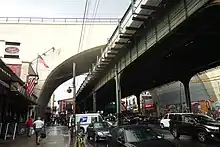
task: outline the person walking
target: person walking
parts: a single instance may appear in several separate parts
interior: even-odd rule
[[[27,136],[30,137],[31,137],[33,128],[33,120],[31,116],[29,116],[27,122],[26,121],[27,132]]]
[[[44,124],[44,120],[43,122],[39,116],[35,122],[34,120],[34,124],[33,122],[35,131],[36,139],[36,144],[39,145],[40,143],[40,137],[41,133],[43,130]]]

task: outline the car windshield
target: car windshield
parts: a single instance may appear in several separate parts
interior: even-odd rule
[[[128,143],[129,142],[137,142],[144,141],[148,140],[157,139],[159,135],[153,130],[151,128],[145,127],[133,127],[135,128],[126,129],[125,132],[126,138]]]
[[[94,128],[98,129],[101,128],[105,128],[109,127],[108,123],[104,122],[100,122],[98,123],[94,123]]]
[[[201,122],[215,122],[216,120],[211,117],[210,117],[206,115],[195,115],[194,117],[196,121]]]

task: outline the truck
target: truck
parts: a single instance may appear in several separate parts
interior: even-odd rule
[[[100,114],[98,113],[88,113],[84,114],[78,114],[72,115],[69,117],[69,121],[68,125],[70,129],[72,124],[76,131],[78,129],[77,126],[77,122],[80,122],[80,127],[79,129],[84,133],[86,133],[87,129],[87,128],[89,125],[90,124],[93,122],[100,122],[104,121],[104,120]]]

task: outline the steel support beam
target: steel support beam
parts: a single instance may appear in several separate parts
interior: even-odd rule
[[[136,31],[140,28],[134,27],[126,27],[126,30],[128,30]],[[133,35],[132,33],[131,35]]]
[[[132,20],[137,21],[147,21],[148,19],[149,18],[139,17],[133,17]]]
[[[96,112],[96,92],[93,92],[93,112]]]
[[[142,9],[155,10],[159,7],[156,6],[146,5],[141,5],[141,7]]]
[[[115,84],[116,88],[116,106],[117,120],[118,125],[121,125],[122,124],[121,105],[121,91],[120,78],[120,74],[118,72],[118,68],[116,64],[115,69],[115,82],[116,86]]]
[[[141,110],[140,103],[141,105],[140,98],[140,93],[136,93],[135,95],[137,99],[138,113],[141,114]]]
[[[115,44],[122,45],[126,44],[128,42],[115,42]]]
[[[121,35],[127,35],[132,37],[134,34],[135,33],[118,33]],[[128,28],[128,31],[129,29],[131,27],[126,27],[126,30]],[[138,28],[135,30],[134,30],[135,32]]]
[[[146,14],[134,13],[134,15],[141,16],[149,17],[151,15]]]
[[[190,90],[189,86],[190,78],[185,78],[187,79],[183,79],[181,82],[183,83],[184,87],[186,101],[187,107],[189,112],[193,112],[192,111],[191,101]]]
[[[119,38],[126,39],[127,39],[131,40],[132,38],[132,36],[120,35]]]

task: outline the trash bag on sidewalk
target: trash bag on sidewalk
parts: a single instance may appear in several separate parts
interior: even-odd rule
[[[42,139],[46,138],[46,132],[41,132],[40,136]]]

